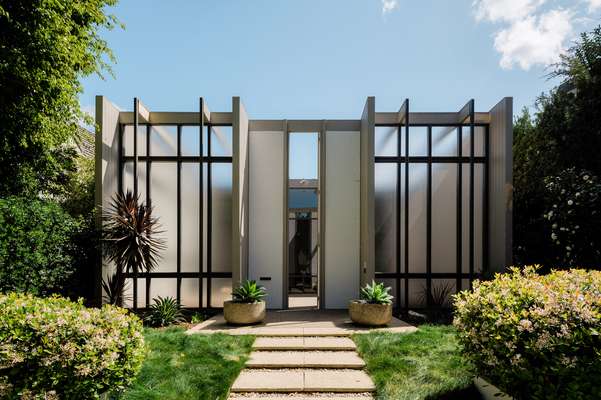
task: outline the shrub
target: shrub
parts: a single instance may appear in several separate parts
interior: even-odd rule
[[[162,327],[185,321],[184,315],[183,315],[180,304],[172,297],[164,297],[159,296],[153,300],[153,303],[150,307],[150,312],[146,315],[145,320],[149,325],[154,326]]]
[[[266,295],[266,291],[264,287],[257,285],[256,281],[248,280],[240,284],[240,286],[233,290],[233,301],[240,303],[251,303],[260,302]]]
[[[44,295],[61,290],[63,286],[70,278],[74,271],[73,261],[77,248],[73,243],[72,239],[80,230],[80,222],[62,210],[60,206],[52,202],[31,198],[8,197],[0,200],[0,292],[14,291],[31,293],[37,295]]]
[[[83,399],[98,398],[104,391],[122,389],[133,380],[140,368],[144,355],[144,345],[141,322],[137,317],[127,314],[126,310],[107,305],[100,309],[89,309],[82,305],[60,297],[38,298],[28,294],[11,293],[7,295],[0,295],[0,398],[57,399]]]
[[[465,291],[455,296],[456,312],[454,322],[459,331],[459,335],[466,357],[474,363],[480,374],[517,398],[552,399],[601,398],[601,386],[597,378],[601,373],[601,272],[580,270],[554,271],[547,275],[537,275],[535,267],[528,267],[521,271],[515,267],[508,274],[497,274],[494,280],[486,282],[474,282],[473,292]]]
[[[361,300],[367,303],[376,304],[391,304],[393,297],[388,292],[392,289],[389,287],[385,287],[383,283],[377,283],[373,280],[371,285],[367,284],[364,288],[361,288],[360,295]]]
[[[598,231],[601,221],[601,184],[596,176],[585,170],[580,171],[571,168],[561,172],[558,176],[550,177],[545,180],[547,199],[549,207],[544,215],[549,231],[546,241],[553,252],[556,262],[569,266],[577,265],[591,267],[601,265],[601,236]]]

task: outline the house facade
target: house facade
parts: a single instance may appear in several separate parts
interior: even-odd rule
[[[469,287],[472,280],[489,271],[502,271],[511,261],[512,155],[512,98],[504,98],[489,111],[476,112],[473,99],[460,109],[452,112],[413,112],[407,99],[396,112],[377,112],[375,97],[367,97],[362,114],[356,119],[259,120],[249,117],[239,97],[232,98],[232,111],[212,112],[201,97],[195,112],[154,112],[135,99],[132,111],[121,111],[101,95],[96,98],[96,204],[108,208],[112,194],[130,189],[152,205],[162,225],[167,246],[158,267],[153,272],[128,274],[128,307],[146,308],[156,296],[172,296],[189,308],[218,308],[231,297],[232,287],[246,279],[255,279],[268,289],[268,308],[287,309],[292,295],[315,294],[319,308],[346,308],[349,300],[358,297],[361,286],[376,279],[391,287],[398,310],[428,306],[437,292],[455,292]],[[306,133],[318,136],[318,178],[307,181],[289,179],[290,135]],[[112,273],[113,266],[103,262],[98,271],[98,282]]]

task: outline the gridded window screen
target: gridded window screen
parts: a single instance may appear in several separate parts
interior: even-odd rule
[[[409,156],[427,156],[428,152],[428,127],[409,127]]]
[[[177,272],[177,232],[178,228],[177,213],[177,163],[171,162],[165,162],[163,163],[153,163],[151,169],[150,181],[151,187],[151,200],[153,208],[153,215],[159,219],[161,231],[164,231],[161,235],[165,243],[165,249],[161,252],[162,257],[157,267],[154,272]]]
[[[200,126],[172,125],[139,125],[137,152],[134,148],[134,130],[132,125],[122,125],[122,153],[120,177],[122,191],[133,190],[136,175],[141,202],[149,200],[160,223],[166,246],[158,265],[152,272],[134,279],[128,275],[129,286],[126,292],[130,298],[125,304],[130,307],[143,307],[152,303],[152,299],[159,295],[177,298],[183,306],[191,308],[222,307],[224,300],[231,298],[232,190],[232,126],[206,127],[202,130],[202,141]],[[134,156],[138,156],[137,171],[134,171]]]
[[[200,266],[199,262],[200,252],[200,200],[199,196],[200,188],[200,165],[197,163],[183,163],[181,167],[181,179],[182,183],[181,192],[181,202],[180,209],[182,217],[181,220],[181,235],[180,239],[181,247],[181,272],[194,272],[199,271]],[[204,215],[207,215],[207,206],[205,201],[204,206]],[[202,193],[206,195],[206,182]],[[185,293],[182,285],[182,300]]]
[[[396,206],[397,184],[397,165],[393,163],[379,163],[375,165],[375,243],[376,249],[375,270],[378,272],[396,272],[396,246],[395,242],[396,228]]]
[[[382,126],[384,127],[375,127],[375,156],[397,156],[398,132],[398,128],[396,127]]]
[[[213,126],[211,129],[211,156],[232,156],[232,126]]]
[[[123,152],[125,156],[134,156],[134,125],[125,125],[123,128],[123,136],[122,140]],[[147,155],[147,126],[143,125],[138,125],[138,136],[137,151],[139,156],[143,156]]]
[[[458,140],[458,127],[432,127],[432,156],[457,156],[458,154],[457,148]]]
[[[232,272],[231,260],[232,250],[232,168],[231,164],[212,164],[211,175],[212,188],[211,192],[212,198],[211,202],[212,210],[212,233],[211,238],[212,272]]]
[[[432,245],[431,251],[432,263],[432,272],[439,273],[452,273],[456,271],[456,243],[457,230],[456,219],[457,215],[456,211],[457,197],[457,165],[449,163],[438,163],[432,165],[432,219],[431,223]]]
[[[404,309],[434,306],[443,297],[469,287],[470,281],[486,270],[487,212],[487,145],[488,125],[458,125],[447,126],[407,126],[376,127],[374,180],[375,192],[375,271],[377,279],[395,288],[397,298],[395,305]],[[404,150],[397,154],[397,141],[404,145],[406,132],[408,132],[409,146],[408,158]]]
[[[134,190],[134,162],[125,162],[124,167],[123,176],[124,192],[131,191],[133,194]],[[138,195],[141,202],[146,202],[146,179],[147,175],[146,170],[146,165],[142,163],[138,163]]]
[[[177,156],[177,126],[164,126],[160,125],[158,126],[151,126],[150,131],[150,156]]]
[[[181,156],[200,156],[200,130],[198,126],[181,126]],[[204,134],[203,142],[206,143],[206,130],[203,130],[203,136]]]
[[[409,212],[408,216],[409,228],[409,244],[408,248],[409,256],[409,272],[416,273],[426,272],[426,256],[427,250],[426,246],[427,230],[427,164],[409,164]]]

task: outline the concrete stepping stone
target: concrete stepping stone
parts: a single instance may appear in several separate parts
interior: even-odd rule
[[[308,351],[304,353],[304,359],[303,368],[334,368],[357,369],[362,369],[366,364],[356,352],[346,351],[329,351],[325,352],[321,351]]]
[[[291,393],[279,394],[257,393],[232,393],[228,399],[229,400],[374,400],[372,393],[327,393]]]
[[[258,337],[253,344],[253,349],[258,350],[355,350],[356,346],[350,338],[344,337]]]
[[[257,337],[253,344],[253,348],[257,350],[304,350],[304,337]]]
[[[286,351],[256,351],[251,353],[250,358],[246,364],[246,368],[301,368],[304,364],[304,353],[299,351],[294,352]]]
[[[304,340],[304,350],[355,350],[356,346],[354,342],[349,338],[343,337],[305,337]]]
[[[304,375],[302,370],[257,370],[247,369],[242,371],[232,386],[231,392],[301,392],[304,388]]]
[[[256,351],[250,354],[250,359],[246,364],[246,368],[335,368],[360,369],[365,366],[364,361],[360,358],[356,352],[346,351],[263,351]]]
[[[364,371],[356,370],[325,370],[303,369],[277,370],[263,369],[247,369],[242,371],[231,388],[231,392],[331,392],[335,393],[348,392],[372,392],[376,390],[372,380]]]
[[[306,370],[304,373],[304,391],[311,392],[372,392],[376,389],[372,380],[364,371],[350,370]]]

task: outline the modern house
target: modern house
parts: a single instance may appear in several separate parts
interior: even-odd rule
[[[464,289],[483,272],[501,270],[511,263],[512,169],[512,98],[504,98],[489,111],[475,112],[473,100],[455,112],[413,112],[407,99],[397,112],[376,112],[375,97],[367,98],[362,114],[351,120],[251,120],[238,96],[233,98],[231,111],[211,112],[202,97],[195,112],[153,112],[135,99],[133,111],[121,111],[103,96],[96,97],[96,149],[97,205],[106,207],[116,191],[131,189],[153,206],[161,221],[167,248],[156,271],[129,275],[130,307],[146,308],[156,296],[173,296],[189,308],[218,308],[231,296],[232,286],[245,279],[257,279],[269,291],[268,307],[276,309],[288,308],[295,295],[315,295],[319,308],[346,308],[349,300],[358,297],[360,286],[374,279],[391,286],[398,310],[424,307],[434,299],[425,294],[445,288],[453,292]],[[290,135],[317,135],[318,178],[309,180],[289,179]],[[104,264],[101,276],[110,275],[112,266]]]

